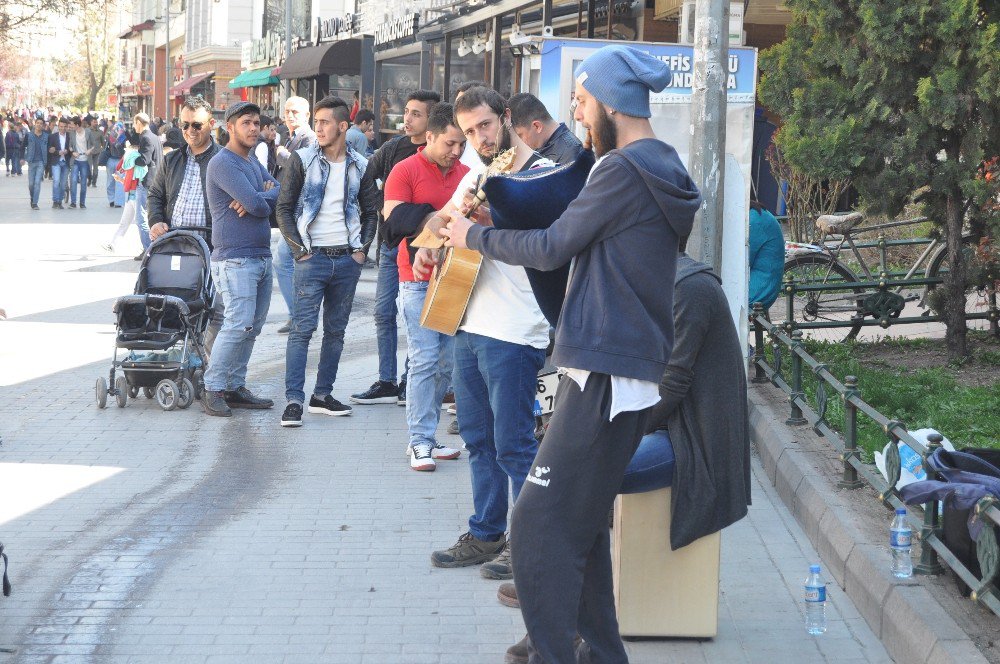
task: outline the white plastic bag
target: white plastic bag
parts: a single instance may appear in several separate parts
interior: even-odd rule
[[[899,489],[914,482],[927,479],[927,474],[922,464],[922,460],[918,453],[900,441],[898,445],[901,463],[900,478],[895,488]],[[892,441],[886,444],[882,452],[874,451],[875,465],[888,482],[888,476],[885,465],[885,456]],[[930,428],[909,431],[910,435],[917,441],[926,445],[931,434],[941,434],[937,430]],[[948,439],[943,437],[942,447],[949,451],[955,451],[954,447]]]

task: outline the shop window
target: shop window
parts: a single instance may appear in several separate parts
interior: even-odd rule
[[[380,71],[379,108],[378,106],[379,125],[383,134],[396,134],[401,130],[403,122],[403,114],[407,98],[413,92],[420,88],[420,53],[412,54],[382,61]]]
[[[459,86],[468,81],[484,81],[489,82],[491,77],[490,65],[491,61],[490,53],[484,51],[478,54],[462,49],[463,55],[459,54],[464,39],[465,45],[470,47],[477,38],[476,30],[465,33],[454,33],[449,36],[450,56],[450,71],[448,92],[450,96],[454,96],[454,92]],[[484,36],[480,32],[479,37]]]

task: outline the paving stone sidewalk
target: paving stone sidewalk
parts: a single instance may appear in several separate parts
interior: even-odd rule
[[[358,407],[349,419],[307,415],[303,429],[278,427],[282,402],[285,338],[274,333],[286,314],[276,289],[271,316],[251,361],[250,385],[279,402],[273,411],[239,412],[229,420],[206,418],[198,408],[167,413],[142,398],[123,408],[95,408],[93,381],[108,370],[112,340],[111,301],[133,289],[136,244],[116,256],[105,256],[97,246],[112,233],[118,211],[102,206],[103,188],[93,189],[90,210],[29,211],[22,181],[1,180],[0,304],[11,317],[0,324],[0,536],[11,557],[14,595],[0,599],[0,662],[323,662],[352,664],[499,663],[506,648],[524,634],[520,614],[495,601],[497,583],[481,579],[476,569],[440,570],[429,565],[430,550],[451,544],[464,529],[472,501],[466,460],[440,462],[435,474],[412,472],[406,463],[404,410],[393,405]],[[886,662],[890,659],[849,600],[832,586],[829,633],[817,639],[804,634],[801,587],[808,565],[819,558],[754,461],[753,506],[748,517],[724,532],[719,635],[714,641],[638,641],[627,644],[633,662]],[[340,399],[371,384],[376,364],[372,308],[375,272],[364,270],[335,394]]]

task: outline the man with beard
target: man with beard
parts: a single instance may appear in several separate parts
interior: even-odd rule
[[[506,536],[509,493],[516,502],[538,448],[533,408],[538,372],[544,364],[549,326],[536,301],[524,269],[484,258],[463,319],[455,338],[455,391],[459,432],[469,452],[474,511],[468,522],[468,529],[452,547],[431,553],[432,565],[448,568],[481,564],[480,575],[493,580],[512,578],[510,547]],[[491,88],[479,86],[465,90],[455,103],[455,118],[484,165],[489,165],[498,154],[514,149],[513,172],[554,164],[540,157],[515,134],[510,123],[510,112],[500,94]],[[437,234],[446,219],[469,202],[465,197],[486,169],[482,165],[465,177],[453,196],[451,205],[429,221],[427,227]],[[430,250],[418,252],[416,271],[425,276],[433,259]],[[490,224],[487,208],[482,207],[479,216],[480,223]]]
[[[388,244],[385,237],[385,220],[381,216],[384,186],[396,165],[414,155],[427,141],[427,124],[431,109],[441,99],[438,93],[428,90],[417,90],[408,96],[404,109],[404,133],[384,143],[369,160],[362,187],[375,186],[377,191],[376,208],[379,213],[378,250],[378,271],[374,314],[379,362],[378,379],[368,390],[351,395],[350,400],[357,404],[391,404],[406,405],[406,371],[397,385],[397,355],[398,341],[396,300],[399,292],[400,277],[397,262],[398,243]]]
[[[269,218],[274,209],[280,189],[278,183],[251,154],[259,135],[259,107],[249,102],[238,102],[227,109],[225,119],[230,140],[208,163],[206,188],[212,221],[212,277],[224,306],[224,323],[216,338],[210,363],[204,377],[205,389],[202,405],[208,415],[231,417],[231,408],[272,408],[273,401],[254,396],[245,385],[247,368],[256,337],[260,334],[269,308],[272,286]]]
[[[663,90],[671,76],[664,62],[632,48],[615,45],[596,50],[576,68],[576,120],[590,130],[598,161],[584,190],[547,230],[498,230],[455,217],[443,231],[452,246],[469,247],[502,262],[550,271],[573,260],[573,269],[557,327],[553,361],[569,378],[560,382],[553,418],[513,512],[511,529],[514,581],[529,636],[508,652],[508,662],[566,664],[573,662],[627,663],[628,659],[618,629],[613,594],[608,515],[628,464],[645,431],[651,407],[659,401],[658,384],[666,368],[673,343],[673,295],[679,238],[689,234],[701,197],[674,149],[656,139],[650,123],[649,92]],[[585,643],[576,650],[573,637],[578,631]]]

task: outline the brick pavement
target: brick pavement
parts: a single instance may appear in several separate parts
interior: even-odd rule
[[[28,211],[22,181],[1,180],[0,304],[12,318],[0,324],[0,534],[11,556],[15,595],[0,601],[0,662],[311,662],[392,664],[501,662],[504,649],[524,633],[519,613],[495,602],[496,583],[482,580],[475,569],[439,570],[429,566],[429,551],[452,543],[463,528],[471,502],[466,462],[441,462],[434,474],[413,473],[406,464],[404,412],[395,406],[358,407],[351,418],[308,416],[300,431],[279,428],[280,411],[238,412],[232,420],[208,419],[197,409],[167,413],[141,398],[122,409],[96,410],[92,394],[95,377],[107,373],[112,336],[111,301],[132,289],[135,245],[113,258],[96,248],[112,231],[118,212],[101,206],[104,191],[96,188],[90,210]],[[754,461],[754,502],[749,517],[724,532],[719,636],[711,641],[638,641],[627,644],[633,662],[737,662],[890,661],[847,597],[831,587],[830,631],[818,640],[803,633],[800,584],[810,562],[819,558]],[[365,269],[335,395],[341,398],[370,384],[376,364],[371,307],[375,274]],[[250,385],[281,402],[284,339],[273,332],[286,315],[276,291],[269,323],[254,352]]]

